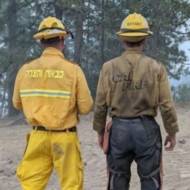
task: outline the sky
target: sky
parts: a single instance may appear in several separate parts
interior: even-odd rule
[[[190,41],[187,41],[185,42],[180,45],[180,49],[184,50],[187,56],[187,66],[189,69],[190,71]],[[180,80],[178,80],[170,79],[173,86],[177,86],[181,84],[189,84],[190,86],[190,75],[186,75],[188,76],[182,76]]]

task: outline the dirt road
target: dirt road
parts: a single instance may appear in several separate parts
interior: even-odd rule
[[[179,119],[180,128],[180,132],[178,136],[178,142],[175,151],[171,152],[164,152],[164,170],[165,174],[164,181],[164,190],[190,190],[190,104],[177,106],[177,110]],[[22,156],[23,151],[25,146],[25,134],[29,131],[29,127],[22,125],[18,125],[6,127],[4,123],[0,121],[0,190],[19,190],[21,189],[15,176],[16,167],[18,163]],[[103,154],[97,145],[96,140],[96,134],[92,130],[92,115],[90,115],[82,118],[79,128],[79,135],[81,140],[82,146],[82,151],[85,164],[85,190],[105,190],[106,184],[106,171],[105,158]],[[131,190],[136,190],[140,189],[138,179],[136,172],[135,163],[132,169],[132,173]],[[55,174],[53,174],[47,188],[49,190],[59,190],[58,183]],[[160,121],[158,117],[159,123]]]

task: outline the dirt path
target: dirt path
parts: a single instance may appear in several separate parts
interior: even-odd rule
[[[165,173],[164,182],[164,190],[190,190],[190,104],[183,106],[178,106],[177,109],[179,119],[180,127],[180,132],[178,136],[178,143],[175,151],[171,152],[164,152],[164,169]],[[25,136],[29,129],[29,128],[23,125],[19,126],[15,126],[5,127],[1,121],[0,124],[0,190],[19,190],[21,189],[15,176],[15,172],[16,166],[21,158],[25,145]],[[105,158],[103,154],[97,145],[96,140],[96,134],[92,131],[91,127],[92,115],[85,117],[83,117],[79,127],[79,135],[81,140],[82,146],[82,151],[85,164],[85,190],[106,190],[106,169]],[[136,190],[140,189],[138,179],[136,173],[135,163],[132,169],[132,173],[131,190]],[[49,183],[47,190],[58,190],[59,188],[57,180],[55,174],[53,174]]]

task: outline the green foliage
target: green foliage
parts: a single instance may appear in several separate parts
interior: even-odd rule
[[[175,101],[180,102],[189,102],[190,100],[190,85],[182,84],[184,85],[179,85],[179,86],[173,89],[174,97]]]

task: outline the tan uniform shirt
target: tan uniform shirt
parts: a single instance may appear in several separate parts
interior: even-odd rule
[[[177,118],[175,109],[174,107],[168,80],[167,73],[163,65],[159,63],[155,60],[151,58],[144,55],[142,51],[141,51],[136,48],[131,48],[122,54],[121,56],[111,60],[104,64],[101,71],[98,84],[95,105],[94,121],[93,126],[95,130],[99,133],[103,131],[106,121],[107,112],[109,107],[111,117],[115,116],[118,117],[134,117],[138,116],[147,115],[155,117],[157,114],[157,110],[159,106],[161,113],[166,131],[170,134],[175,134],[178,130]]]
[[[28,121],[31,125],[40,125],[49,128],[59,129],[68,128],[72,127],[76,125],[78,121],[78,114],[83,114],[87,113],[91,110],[93,102],[85,77],[81,69],[78,65],[72,63],[65,59],[63,54],[55,48],[46,48],[40,58],[36,59],[29,63],[24,65],[19,71],[16,78],[13,97],[13,103],[16,109],[22,109]]]

